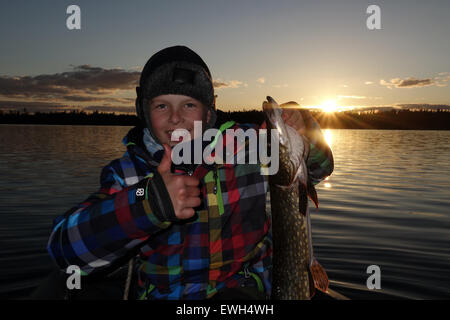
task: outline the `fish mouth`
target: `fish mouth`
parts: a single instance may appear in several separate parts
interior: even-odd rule
[[[272,104],[277,104],[274,99],[270,96],[267,96],[266,98],[269,103]]]
[[[265,113],[267,120],[267,124],[270,129],[276,129],[278,132],[281,145],[288,146],[289,142],[289,138],[286,126],[282,117],[282,108],[278,104],[271,96],[266,96],[267,102],[265,101],[263,104],[263,112]]]
[[[274,105],[277,106],[278,106],[274,99],[269,96],[266,97],[267,101],[264,101],[263,106],[263,110],[266,114],[268,118],[272,125],[274,125],[275,110]]]

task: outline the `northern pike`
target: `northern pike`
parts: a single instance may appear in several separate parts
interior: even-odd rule
[[[318,206],[317,194],[312,184],[308,180],[308,175],[305,157],[308,153],[309,146],[298,133],[295,129],[285,124],[281,116],[282,110],[271,97],[267,97],[267,102],[262,105],[266,121],[268,136],[270,141],[270,129],[276,129],[279,136],[279,168],[277,173],[269,176],[269,181],[272,223],[273,249],[272,299],[285,300],[297,300],[310,299],[314,292],[314,288],[327,293],[329,281],[325,271],[314,258],[312,248],[311,226],[308,207],[308,195]]]

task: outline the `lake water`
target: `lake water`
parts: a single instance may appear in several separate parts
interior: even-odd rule
[[[324,130],[335,157],[335,172],[317,187],[320,203],[319,211],[312,210],[313,239],[315,255],[327,271],[331,281],[331,287],[353,299],[403,298],[420,299],[450,298],[450,131]],[[112,160],[121,156],[125,150],[120,141],[131,127],[95,126],[0,125],[0,298],[14,299],[25,297],[49,272],[53,265],[45,249],[53,219],[84,199],[98,188],[100,170]],[[369,276],[366,269],[371,265],[379,265],[381,273],[381,290],[369,290],[365,284]]]

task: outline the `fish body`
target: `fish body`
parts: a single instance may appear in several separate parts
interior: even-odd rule
[[[279,169],[276,174],[269,176],[272,222],[273,248],[272,299],[291,300],[310,299],[310,289],[309,266],[311,256],[307,214],[308,203],[307,192],[307,172],[305,154],[307,154],[307,145],[296,130],[285,124],[281,117],[282,110],[271,97],[267,97],[268,103],[263,104],[263,109],[266,119],[267,129],[276,129],[279,136]]]

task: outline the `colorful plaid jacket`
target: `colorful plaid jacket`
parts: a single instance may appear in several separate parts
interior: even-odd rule
[[[60,268],[64,269],[69,265],[78,265],[84,275],[93,274],[107,268],[129,254],[137,254],[138,284],[138,297],[150,299],[202,299],[210,297],[223,288],[239,287],[247,274],[257,275],[262,280],[259,284],[269,295],[271,288],[271,251],[270,218],[266,212],[267,176],[261,174],[260,164],[247,164],[199,165],[195,167],[192,174],[200,179],[202,202],[194,217],[183,221],[176,219],[165,185],[156,170],[162,154],[150,154],[143,141],[142,128],[134,127],[123,140],[128,149],[123,157],[113,161],[102,170],[100,189],[77,207],[73,208],[55,220],[53,231],[48,242],[48,251]],[[317,126],[309,137],[311,141],[310,152],[307,163],[314,182],[318,182],[333,171],[333,157]],[[258,128],[253,125],[234,125],[232,129]]]

